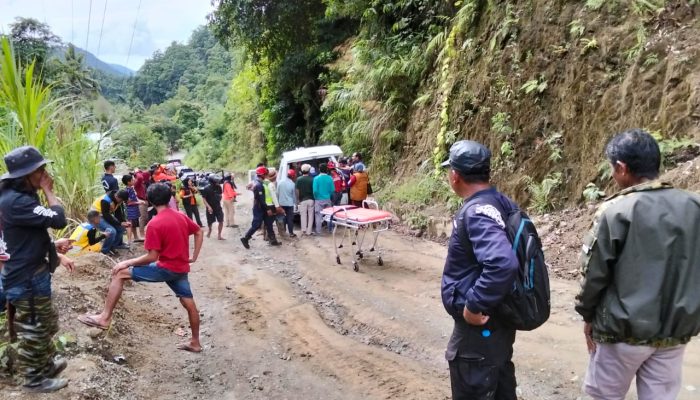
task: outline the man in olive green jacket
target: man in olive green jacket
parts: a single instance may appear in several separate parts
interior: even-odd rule
[[[583,389],[595,399],[624,399],[632,380],[636,376],[638,399],[643,400],[674,400],[680,390],[682,358],[685,346],[700,330],[700,196],[674,188],[668,184],[657,181],[660,163],[659,146],[650,134],[634,129],[615,136],[606,147],[606,155],[613,168],[613,178],[622,190],[603,204],[597,212],[592,229],[585,237],[582,254],[582,288],[577,298],[576,311],[584,317],[585,325],[584,332],[591,357]]]

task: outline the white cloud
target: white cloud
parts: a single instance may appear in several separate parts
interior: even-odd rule
[[[135,31],[134,27],[139,0],[107,0],[107,9],[100,44],[100,33],[105,0],[93,0],[88,34],[88,17],[90,6],[90,0],[0,0],[0,31],[9,32],[9,25],[17,16],[34,18],[47,23],[55,34],[61,37],[64,42],[73,42],[77,47],[85,48],[87,39],[88,50],[106,62],[126,65],[128,55],[128,68],[138,69],[155,50],[163,50],[174,41],[185,42],[196,27],[206,23],[206,16],[212,9],[210,0],[142,0]],[[134,40],[130,55],[128,48],[134,31]]]

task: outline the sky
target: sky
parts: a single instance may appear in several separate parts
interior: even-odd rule
[[[212,9],[210,0],[0,0],[0,32],[9,33],[9,25],[18,16],[34,18],[49,25],[53,33],[59,36],[64,43],[72,42],[78,47],[86,49],[104,61],[125,66],[137,71],[148,57],[149,59],[155,50],[163,50],[174,41],[185,42],[196,27],[205,24],[207,15]],[[100,35],[104,13],[105,17],[101,40]],[[130,53],[129,49],[132,33],[134,37]]]

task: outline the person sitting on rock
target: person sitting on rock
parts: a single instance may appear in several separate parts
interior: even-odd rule
[[[93,315],[82,315],[78,319],[83,324],[105,330],[110,326],[114,310],[121,295],[126,281],[131,280],[138,282],[165,282],[179,299],[188,314],[192,335],[190,342],[178,345],[177,349],[193,352],[201,352],[202,348],[199,338],[199,327],[200,323],[199,312],[195,304],[188,279],[190,264],[197,260],[203,243],[203,230],[184,214],[167,208],[172,194],[167,184],[157,183],[150,186],[147,192],[148,201],[157,208],[157,215],[149,222],[144,247],[147,253],[139,257],[117,263],[112,269],[112,277],[103,312]],[[189,257],[189,239],[190,235],[195,235],[195,242],[193,256]]]

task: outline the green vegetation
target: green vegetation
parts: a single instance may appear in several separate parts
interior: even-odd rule
[[[590,203],[590,202],[594,202],[605,196],[605,192],[599,189],[598,186],[593,183],[589,183],[586,187],[583,192],[583,196],[586,201]]]
[[[536,182],[529,177],[524,178],[527,185],[527,189],[531,196],[530,208],[537,213],[542,214],[552,210],[555,206],[554,197],[554,192],[562,183],[562,175],[559,171],[548,175],[540,182]]]
[[[53,95],[51,89],[43,83],[41,77],[35,74],[36,64],[23,65],[20,58],[16,56],[8,38],[1,38],[2,52],[0,62],[0,151],[4,154],[16,147],[27,144],[35,146],[49,159],[55,161],[49,167],[54,177],[57,195],[63,200],[69,218],[81,221],[87,207],[98,193],[99,146],[85,135],[88,127],[95,122],[86,117],[80,99],[72,99],[62,96]]]
[[[446,204],[449,211],[453,213],[459,209],[462,203],[462,199],[458,198],[451,190],[444,176],[436,178],[432,173],[411,178],[400,184],[387,185],[378,195],[379,200],[384,204],[388,204],[394,213],[413,229],[423,229],[427,227],[427,219],[424,211],[427,205],[438,203]]]

